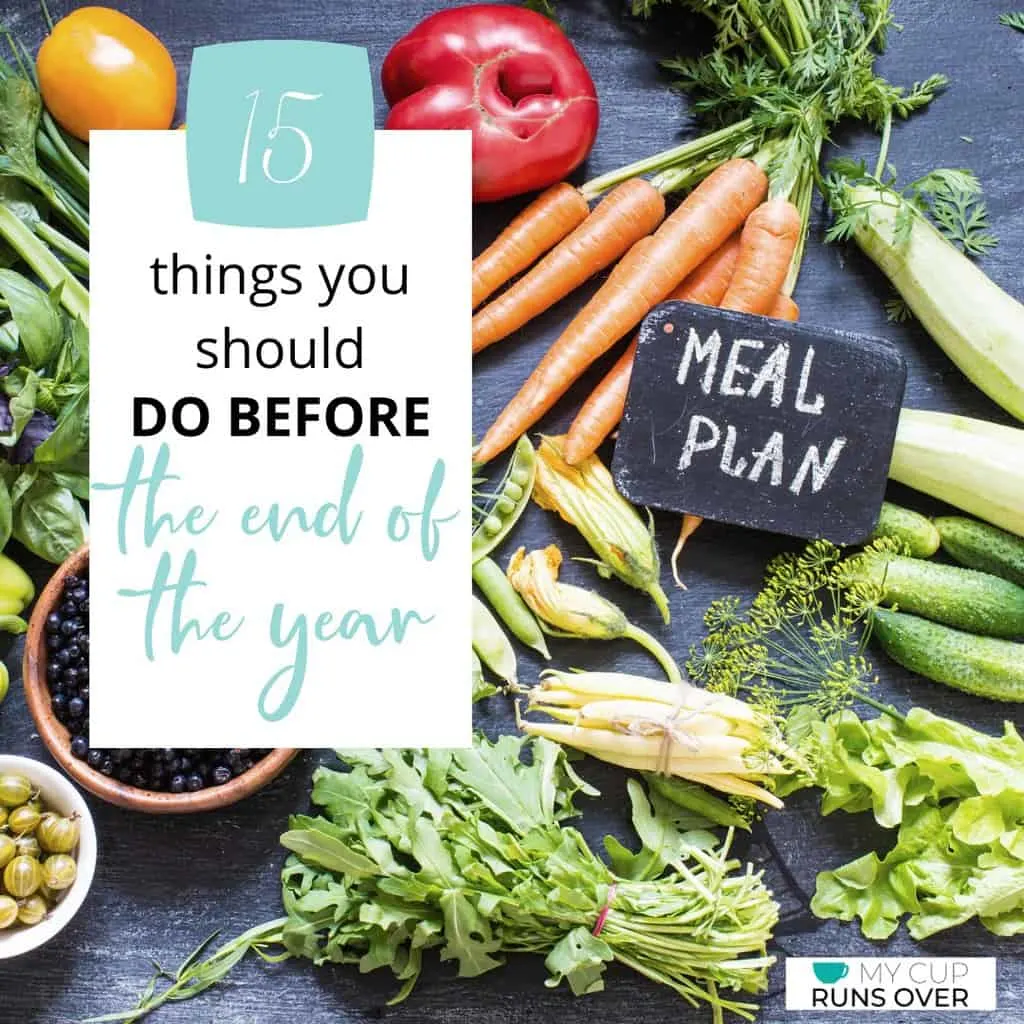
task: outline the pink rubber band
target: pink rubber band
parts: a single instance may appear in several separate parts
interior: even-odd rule
[[[608,890],[606,903],[600,912],[592,932],[594,937],[598,937],[603,929],[612,906],[617,890],[617,885],[613,883],[609,886]]]

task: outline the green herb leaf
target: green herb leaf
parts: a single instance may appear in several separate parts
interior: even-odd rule
[[[307,862],[334,872],[349,875],[355,878],[366,877],[377,873],[377,867],[371,860],[357,853],[340,840],[314,827],[307,827],[300,830],[291,830],[281,836],[281,844]]]
[[[87,450],[89,442],[89,388],[86,384],[78,390],[74,397],[61,408],[54,431],[36,448],[33,458],[36,463],[46,465],[66,462],[78,453]]]
[[[14,489],[11,494],[14,505],[12,529],[13,537],[35,554],[48,561],[59,564],[85,543],[88,532],[88,524],[84,511],[76,498],[68,488],[59,484],[46,473],[33,476],[24,492],[16,495]]]
[[[1000,15],[999,20],[1000,24],[1016,30],[1020,32],[1024,32],[1024,11],[1018,11],[1016,12],[1008,12]]]
[[[52,294],[48,294],[19,273],[8,269],[0,269],[0,293],[9,305],[12,317],[18,328],[20,343],[29,365],[34,368],[41,368],[48,365],[58,352],[63,339],[63,324],[59,301]]]

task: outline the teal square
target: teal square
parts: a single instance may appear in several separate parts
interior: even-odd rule
[[[260,227],[313,227],[358,222],[367,218],[373,171],[374,125],[373,97],[368,54],[364,48],[328,42],[263,40],[196,47],[192,59],[187,102],[186,131],[188,178],[194,219],[225,225]]]

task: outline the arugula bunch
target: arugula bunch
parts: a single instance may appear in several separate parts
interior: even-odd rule
[[[864,935],[875,940],[889,937],[905,917],[910,935],[919,940],[977,917],[985,928],[1001,937],[1024,933],[1024,741],[1008,721],[1001,737],[992,737],[918,707],[911,709],[903,720],[888,715],[864,722],[849,710],[822,721],[807,707],[792,726],[805,734],[802,749],[813,751],[817,784],[823,788],[822,813],[871,811],[880,826],[898,829],[894,846],[882,857],[873,851],[839,868],[819,874],[811,909],[817,916],[849,921],[859,917]]]
[[[160,969],[134,1009],[97,1018],[95,1022],[135,1022],[165,1002],[190,998],[220,980],[251,947],[269,960],[268,947],[282,943],[287,954],[322,963],[353,963],[365,972],[386,967],[402,984],[392,1003],[408,997],[420,974],[425,950],[437,949],[442,960],[455,962],[460,977],[476,977],[501,966],[506,953],[543,953],[551,987],[566,981],[576,996],[601,991],[606,964],[615,960],[672,989],[693,1006],[710,1005],[715,1023],[728,1011],[753,1020],[757,1004],[725,993],[762,993],[773,958],[765,951],[779,912],[759,873],[729,857],[730,828],[724,843],[706,829],[709,821],[654,789],[648,796],[636,779],[628,783],[634,824],[642,846],[635,853],[610,836],[605,841],[607,864],[565,820],[576,815],[577,794],[598,795],[572,769],[563,750],[552,742],[505,735],[493,743],[479,735],[469,749],[340,752],[346,772],[321,767],[315,774],[312,799],[320,814],[294,816],[281,841],[292,853],[282,871],[285,917],[253,929],[203,958],[209,939],[174,973]]]
[[[615,959],[674,989],[689,1002],[752,1017],[756,1005],[722,996],[719,991],[762,992],[771,958],[765,950],[778,910],[757,873],[734,873],[739,866],[711,833],[686,831],[695,821],[657,793],[648,800],[637,782],[631,788],[634,818],[644,848],[637,855],[609,839],[610,868],[592,851],[578,831],[561,823],[576,813],[572,800],[578,793],[597,794],[577,776],[557,744],[506,735],[494,743],[480,737],[468,750],[378,751],[341,754],[352,771],[317,770],[312,801],[324,811],[320,817],[296,817],[281,842],[294,852],[283,872],[285,906],[289,919],[282,936],[288,950],[316,961],[357,962],[364,971],[386,966],[404,983],[395,1000],[407,996],[419,975],[423,951],[436,946],[443,960],[455,960],[460,977],[475,977],[501,965],[503,952],[545,952],[550,986],[565,980],[576,995],[602,990],[605,964]]]

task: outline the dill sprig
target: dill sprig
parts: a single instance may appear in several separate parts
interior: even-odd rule
[[[999,22],[1003,25],[1024,33],[1024,10],[1021,11],[1009,12],[1000,15]]]
[[[692,678],[712,691],[745,696],[761,711],[776,720],[796,704],[809,704],[824,717],[857,701],[889,714],[899,713],[873,698],[870,692],[878,680],[864,653],[870,633],[870,612],[881,599],[881,586],[854,579],[838,547],[820,539],[809,544],[802,552],[781,554],[769,563],[762,588],[747,607],[734,595],[713,601],[703,618],[708,631],[700,644],[691,647],[687,668]],[[880,540],[867,547],[866,552],[893,551],[893,541]]]
[[[864,162],[839,157],[830,163],[823,187],[833,212],[833,220],[826,234],[826,241],[849,239],[868,219],[871,205],[852,199],[849,186],[870,185],[890,197],[897,210],[893,231],[898,244],[909,240],[915,217],[925,217],[952,243],[967,255],[974,257],[985,254],[997,245],[997,238],[990,232],[989,216],[979,181],[970,170],[938,167],[903,187],[898,187],[895,170],[888,164],[882,172],[869,173]]]

